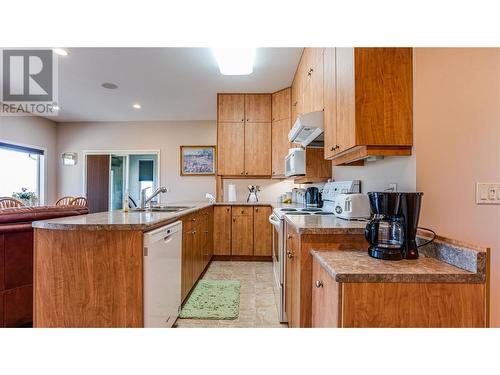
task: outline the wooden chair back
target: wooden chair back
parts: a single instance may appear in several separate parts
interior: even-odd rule
[[[16,199],[11,197],[0,197],[0,209],[11,208],[17,207],[21,207],[25,206],[25,204],[19,200]]]
[[[66,205],[70,205],[72,200],[76,197],[70,196],[64,196],[57,200],[55,204],[57,206]]]
[[[75,197],[70,201],[70,205],[80,206],[85,207],[89,206],[88,205],[87,199],[84,197]]]

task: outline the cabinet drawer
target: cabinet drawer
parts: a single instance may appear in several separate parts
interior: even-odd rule
[[[232,215],[235,216],[242,216],[253,215],[253,206],[233,206],[232,209]]]
[[[185,232],[190,231],[195,227],[200,224],[201,224],[202,218],[204,217],[200,211],[185,215],[182,220],[183,222],[183,231]]]

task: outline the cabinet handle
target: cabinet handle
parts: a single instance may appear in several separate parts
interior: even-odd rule
[[[230,212],[230,208],[226,208],[226,211],[229,212]]]
[[[248,122],[251,120],[248,118],[245,120]]]
[[[205,230],[204,233],[207,234],[210,232],[207,230]]]
[[[292,255],[294,254],[290,251],[287,252],[287,257],[290,259],[292,259],[294,255]]]
[[[315,286],[318,288],[322,288],[323,286],[323,282],[318,280],[315,282]]]
[[[245,172],[240,172],[241,175],[245,174],[243,173]]]
[[[306,74],[309,76],[311,76],[313,71],[315,71],[311,68],[310,68],[308,73]]]
[[[291,234],[288,234],[287,237],[287,239],[291,240],[293,237]]]
[[[248,175],[248,172],[244,173],[247,175]]]
[[[192,218],[192,221],[195,222],[196,220],[196,218]]]
[[[236,220],[236,218],[233,218],[233,222],[237,221]]]
[[[259,209],[257,208],[255,210],[257,213]]]
[[[241,122],[244,122],[244,118],[243,119],[242,117]]]
[[[274,175],[277,173],[274,171],[271,173]]]
[[[335,145],[329,150],[334,151],[340,148],[340,146],[339,145]]]

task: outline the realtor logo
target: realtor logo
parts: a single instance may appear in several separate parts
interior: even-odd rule
[[[0,63],[1,96],[0,99],[0,114],[7,115],[57,115],[57,111],[53,110],[57,103],[56,91],[57,85],[57,75],[56,68],[57,58],[51,49],[0,49],[1,56]]]

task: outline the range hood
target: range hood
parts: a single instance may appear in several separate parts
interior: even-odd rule
[[[324,111],[315,111],[299,115],[288,135],[289,142],[299,143],[304,147],[310,146],[317,147],[324,147],[324,141],[323,135],[324,129]]]

